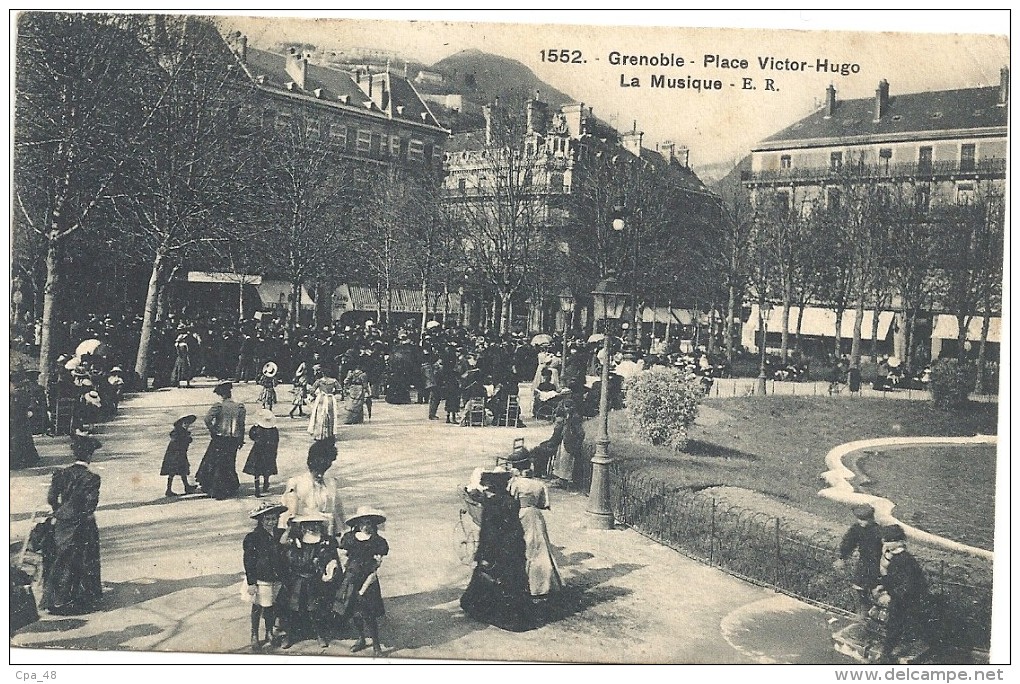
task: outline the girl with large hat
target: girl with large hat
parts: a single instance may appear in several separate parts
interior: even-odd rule
[[[386,519],[382,512],[370,507],[359,507],[355,514],[346,520],[346,524],[351,529],[340,538],[340,548],[347,558],[344,577],[337,596],[334,612],[346,618],[353,617],[359,633],[359,637],[351,652],[357,652],[367,647],[366,630],[372,641],[373,655],[377,657],[382,655],[377,618],[385,614],[380,585],[377,572],[389,550],[387,541],[378,534],[378,528]]]
[[[161,466],[160,475],[167,477],[165,496],[170,497],[179,496],[172,488],[172,484],[175,477],[180,477],[183,485],[185,494],[191,494],[198,490],[198,486],[189,484],[190,464],[188,458],[188,450],[193,438],[189,428],[197,420],[197,416],[190,414],[182,417],[175,421],[169,435],[170,439]]]
[[[336,539],[328,533],[328,522],[326,516],[315,511],[291,518],[289,528],[283,538],[287,545],[284,554],[286,570],[278,603],[285,612],[281,616],[287,630],[283,648],[289,648],[306,632],[313,632],[324,649],[329,645],[330,612],[341,573]]]
[[[263,409],[259,411],[256,423],[251,427],[248,433],[253,445],[243,468],[243,472],[254,477],[254,491],[256,498],[269,491],[269,477],[277,474],[277,459],[280,435],[274,414],[269,409]],[[260,489],[260,476],[262,480]]]

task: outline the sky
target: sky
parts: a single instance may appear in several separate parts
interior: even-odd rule
[[[593,108],[595,115],[621,129],[641,129],[646,148],[668,140],[690,147],[693,166],[736,163],[760,140],[797,121],[821,104],[827,85],[835,86],[838,98],[873,97],[879,80],[889,80],[891,94],[998,84],[1000,67],[1009,65],[1008,12],[870,11],[740,11],[692,12],[548,11],[517,12],[477,11],[379,11],[260,16],[229,15],[221,20],[225,29],[243,31],[253,46],[267,48],[280,41],[301,41],[323,47],[379,47],[428,64],[462,50],[474,48],[519,60],[550,85]],[[612,65],[612,53],[683,58],[684,66]],[[652,88],[654,76],[721,83],[721,89]],[[551,62],[545,53],[566,49],[584,63]],[[842,73],[818,72],[818,61],[851,65]],[[769,58],[801,66],[798,71],[769,68]],[[771,91],[764,79],[773,78]]]

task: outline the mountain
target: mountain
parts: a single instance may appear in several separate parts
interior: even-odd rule
[[[527,66],[515,60],[483,52],[477,49],[469,49],[458,52],[435,63],[429,70],[444,75],[442,86],[446,92],[459,93],[476,104],[483,106],[499,96],[505,100],[517,97],[526,98],[534,96],[536,89],[540,94],[540,99],[554,107],[577,101],[539,79]]]
[[[751,169],[751,155],[747,155],[734,166],[730,162],[726,165],[731,167],[729,172],[714,182],[708,182],[707,185],[711,191],[724,198],[728,198],[733,197],[736,192],[742,188],[741,177],[742,172],[749,172]]]

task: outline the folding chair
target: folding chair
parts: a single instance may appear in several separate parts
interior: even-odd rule
[[[59,398],[56,403],[54,422],[54,435],[67,435],[71,434],[74,428],[74,422],[77,400],[72,398]]]

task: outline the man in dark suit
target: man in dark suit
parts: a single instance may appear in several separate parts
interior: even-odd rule
[[[43,591],[40,606],[54,614],[68,615],[89,612],[97,607],[102,598],[99,535],[94,513],[98,505],[101,477],[88,468],[93,454],[102,444],[90,435],[72,435],[72,449],[75,459],[74,464],[54,472],[48,494],[48,502],[53,511],[50,521],[53,526],[52,558],[44,558]]]

